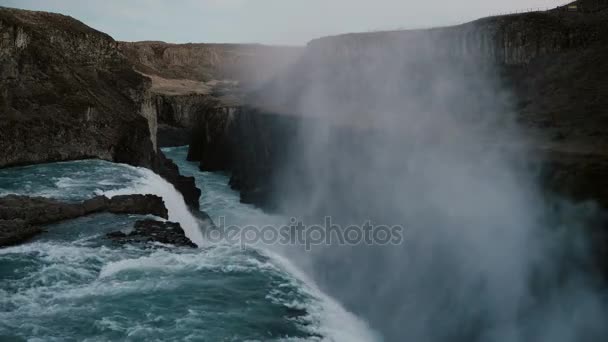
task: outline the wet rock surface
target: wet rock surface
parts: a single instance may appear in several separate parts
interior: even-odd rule
[[[117,232],[110,233],[106,235],[107,238],[119,244],[143,244],[158,243],[177,246],[178,247],[187,247],[196,248],[197,246],[191,240],[186,237],[184,232],[179,223],[167,222],[163,222],[152,220],[142,220],[136,222],[133,231],[129,233]]]
[[[27,221],[17,219],[13,220],[4,220],[0,219],[0,247],[4,247],[18,244],[23,242],[43,232],[44,230],[37,226],[33,226],[26,222]]]
[[[167,219],[168,213],[162,198],[152,195],[131,195],[117,196],[110,199],[102,196],[93,198],[79,203],[67,203],[47,198],[11,195],[0,198],[0,247],[22,243],[44,231],[40,226],[96,213],[104,212],[118,214],[153,215]]]

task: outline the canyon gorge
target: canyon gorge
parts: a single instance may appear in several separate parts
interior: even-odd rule
[[[236,297],[228,310],[240,317],[243,302],[251,303],[266,330],[259,332],[248,326],[242,336],[254,339],[293,337],[320,341],[328,329],[307,329],[318,322],[311,300],[355,327],[352,332],[366,342],[378,333],[385,341],[601,341],[608,332],[604,326],[589,318],[608,314],[604,291],[608,275],[608,6],[603,1],[581,0],[549,10],[489,17],[454,26],[425,29],[354,33],[318,38],[301,47],[244,44],[168,43],[159,41],[121,42],[71,17],[58,14],[0,7],[0,172],[0,191],[0,248],[47,248],[46,227],[58,224],[73,235],[78,224],[102,217],[94,236],[71,241],[51,228],[51,237],[59,237],[61,252],[72,243],[106,263],[92,273],[100,289],[107,276],[118,283],[133,280],[120,273],[141,266],[143,277],[158,276],[161,287],[170,283],[162,266],[178,273],[189,291],[207,299],[187,272],[199,272],[222,285],[223,273],[242,272],[226,281],[236,289],[230,294],[212,292],[218,298]],[[273,246],[267,250],[240,247],[239,253],[206,243],[207,234],[220,228],[214,221],[238,210],[253,221],[299,219],[312,226],[329,217],[342,227],[368,222],[407,229],[404,246],[321,245],[306,251],[300,246]],[[116,248],[135,259],[116,260],[106,248]],[[199,306],[223,312],[221,301]],[[260,297],[241,282],[269,292]],[[190,318],[179,317],[188,328],[180,337],[189,336]],[[566,312],[576,303],[579,316]],[[239,262],[237,267],[223,265],[224,260]],[[94,246],[78,245],[90,238]],[[301,308],[291,296],[308,304]],[[129,245],[144,246],[135,252]],[[327,314],[321,321],[334,322]]]

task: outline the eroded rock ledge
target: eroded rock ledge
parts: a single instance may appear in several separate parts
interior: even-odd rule
[[[44,231],[40,226],[102,212],[118,214],[153,215],[167,219],[169,214],[161,197],[150,195],[131,195],[117,196],[110,199],[103,196],[97,197],[77,203],[68,203],[46,198],[11,195],[0,198],[0,247],[18,244],[22,243]]]
[[[129,233],[115,232],[107,234],[106,237],[115,242],[121,244],[143,244],[158,243],[167,245],[171,245],[179,247],[188,247],[195,248],[198,246],[186,237],[185,233],[179,223],[167,222],[163,222],[152,220],[142,220],[136,222],[133,231]]]

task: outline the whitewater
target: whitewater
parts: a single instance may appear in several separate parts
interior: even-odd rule
[[[117,246],[103,237],[107,233],[120,230],[128,232],[141,216],[101,214],[64,222],[47,227],[47,232],[25,245],[0,249],[0,341],[104,341],[109,340],[154,341],[374,341],[380,339],[366,323],[346,310],[336,301],[326,295],[284,255],[269,246],[259,246],[248,248],[224,244],[207,244],[196,219],[189,211],[182,197],[171,184],[147,169],[95,160],[86,160],[14,168],[0,170],[0,196],[15,194],[49,197],[70,201],[78,201],[98,195],[114,196],[124,194],[154,194],[163,197],[169,212],[169,221],[179,222],[187,235],[199,248],[162,248],[144,249],[132,246]],[[183,174],[195,177],[197,184],[203,191],[200,208],[216,220],[221,216],[233,224],[276,224],[284,220],[239,202],[238,194],[229,188],[227,175],[199,171],[197,166],[186,161],[187,147],[165,149],[167,156],[175,161]]]

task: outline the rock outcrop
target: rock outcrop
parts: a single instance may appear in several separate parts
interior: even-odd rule
[[[151,166],[155,151],[156,128],[155,119],[148,94],[149,80],[134,71],[130,63],[120,52],[115,41],[109,36],[93,29],[70,17],[50,13],[0,8],[0,152],[0,167],[37,163],[90,158],[95,158],[147,167]]]
[[[148,245],[152,243],[158,243],[166,245],[171,245],[179,247],[185,247],[196,248],[197,246],[191,240],[186,237],[184,232],[179,223],[167,222],[163,222],[152,220],[142,220],[136,222],[133,231],[129,233],[115,232],[107,234],[106,237],[115,242],[121,244],[135,244]]]
[[[174,186],[183,196],[185,202],[191,210],[198,211],[199,209],[199,200],[202,192],[196,185],[194,177],[188,177],[180,174],[178,166],[171,160],[165,157],[163,153],[159,151],[155,159],[155,163],[153,167],[154,171]]]
[[[167,219],[169,214],[161,197],[150,195],[133,195],[117,196],[110,199],[103,196],[97,197],[78,203],[66,203],[51,199],[22,196],[10,195],[0,199],[0,247],[22,243],[44,231],[40,226],[102,212],[118,214],[153,215]]]

